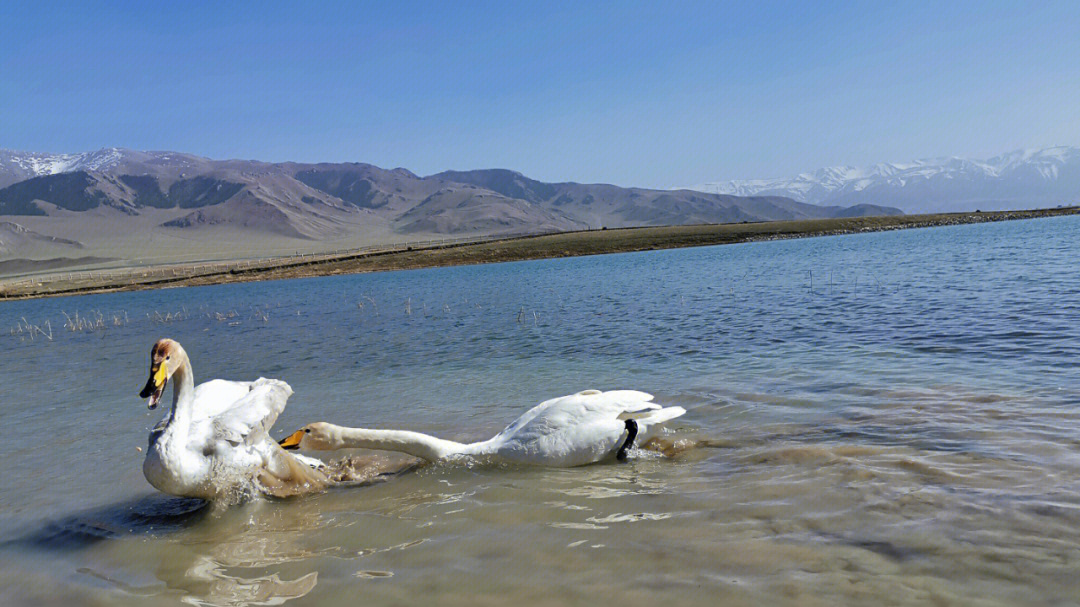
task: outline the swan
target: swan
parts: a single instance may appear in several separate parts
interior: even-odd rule
[[[171,339],[160,339],[151,350],[150,376],[139,397],[148,398],[147,409],[155,410],[167,384],[172,380],[174,387],[172,409],[151,431],[143,468],[144,476],[153,487],[167,494],[211,500],[227,497],[239,497],[253,489],[275,496],[291,495],[322,489],[329,484],[327,477],[315,467],[321,464],[318,460],[287,453],[269,436],[268,432],[293,392],[288,384],[280,380],[260,378],[252,382],[213,380],[195,386],[189,357],[179,343]]]
[[[433,462],[465,456],[486,456],[506,462],[564,467],[578,466],[600,461],[613,455],[622,461],[637,438],[643,443],[663,429],[663,423],[686,413],[682,406],[663,407],[651,402],[653,395],[633,390],[587,391],[548,400],[532,408],[494,437],[486,441],[464,444],[410,431],[349,428],[323,422],[308,424],[279,442],[284,449],[327,450],[358,448],[399,451]]]

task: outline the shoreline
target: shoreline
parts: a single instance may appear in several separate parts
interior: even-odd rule
[[[190,276],[164,277],[146,277],[145,268],[118,269],[119,277],[77,277],[73,280],[0,287],[0,301],[231,283],[492,263],[765,241],[1028,219],[1080,214],[1080,206],[1047,209],[843,218],[724,224],[708,224],[604,229],[519,237],[475,243],[441,245],[370,253],[333,255],[283,264],[240,268],[223,266],[218,270]]]

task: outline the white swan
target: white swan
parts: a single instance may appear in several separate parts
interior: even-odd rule
[[[173,339],[161,339],[152,348],[149,380],[139,396],[149,399],[147,405],[151,410],[156,407],[168,382],[174,381],[173,409],[151,431],[143,469],[144,477],[158,490],[173,495],[211,499],[236,496],[252,489],[279,496],[319,490],[329,484],[326,475],[311,466],[322,462],[287,453],[267,434],[293,392],[286,382],[263,378],[250,382],[212,380],[195,387],[191,365],[186,351]]]
[[[650,402],[653,397],[647,393],[629,390],[609,391],[586,390],[580,393],[548,400],[529,410],[492,439],[470,444],[464,444],[410,431],[348,428],[322,422],[309,424],[282,440],[279,445],[287,449],[330,450],[348,448],[360,448],[399,451],[430,461],[437,461],[462,456],[487,456],[510,462],[565,467],[588,464],[613,456],[623,460],[636,439],[643,443],[660,431],[664,422],[686,413],[681,406],[664,407]]]

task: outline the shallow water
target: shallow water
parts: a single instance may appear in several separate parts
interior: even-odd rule
[[[0,306],[0,454],[7,466],[0,478],[0,594],[7,602],[47,604],[464,604],[576,604],[677,599],[681,604],[1069,604],[1080,595],[1080,255],[1080,217],[1050,219],[643,253],[5,303]],[[299,499],[257,502],[218,511],[154,493],[140,473],[148,429],[159,419],[139,398],[153,341],[165,335],[180,340],[192,357],[197,379],[280,377],[297,391],[274,431],[278,437],[312,420],[424,431],[459,440],[486,438],[539,400],[588,388],[637,388],[689,409],[669,438],[685,448],[669,459],[640,451],[627,463],[563,469],[433,465],[380,482]],[[95,330],[65,331],[65,313],[102,321]],[[52,339],[15,328],[50,322]],[[402,460],[392,456],[373,460],[389,470]]]

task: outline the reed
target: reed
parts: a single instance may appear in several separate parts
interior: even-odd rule
[[[153,322],[163,324],[185,320],[188,318],[186,307],[182,307],[182,311],[171,312],[167,312],[164,314],[155,310],[152,314],[147,312],[147,317]],[[233,314],[235,317],[235,310]]]
[[[239,316],[235,309],[224,313],[220,312],[216,312],[212,313],[212,315],[208,313],[208,317],[212,318],[219,322],[223,322],[227,320],[231,320]]]
[[[361,296],[361,300],[366,300],[370,303],[374,311],[376,316],[379,316],[378,308],[376,302],[372,297],[366,296]],[[364,310],[364,305],[363,301],[359,301],[357,304],[359,309]]]
[[[61,311],[66,320],[64,328],[71,332],[77,332],[92,331],[96,328],[94,319],[90,317],[80,315],[79,311],[76,311],[74,317],[70,316],[66,311]]]
[[[53,341],[53,333],[50,320],[46,320],[44,324],[47,329],[43,329],[40,325],[30,323],[25,317],[21,317],[20,322],[10,331],[12,336],[19,336],[23,342],[28,338],[32,341],[36,341],[36,336],[40,335],[49,341]]]

